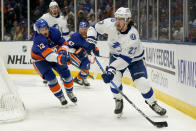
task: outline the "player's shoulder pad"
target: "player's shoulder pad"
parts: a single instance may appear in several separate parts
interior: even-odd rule
[[[102,24],[108,24],[116,22],[115,21],[115,19],[113,18],[107,18],[97,23],[101,25]]]
[[[49,13],[46,13],[42,15],[41,18],[47,21],[47,17],[48,19],[50,14]]]
[[[137,34],[138,34],[138,30],[133,26],[131,27],[131,31],[136,33]]]
[[[139,39],[139,34],[137,29],[133,26],[132,25],[130,32],[129,30],[130,39],[135,40]]]
[[[68,41],[77,42],[81,40],[81,38],[82,38],[80,33],[78,32],[74,32],[76,33],[73,33],[71,37],[70,37]]]
[[[38,33],[36,33],[33,40],[35,44],[45,43],[45,45],[48,41],[47,38],[42,35]]]
[[[71,37],[79,37],[80,35],[80,33],[78,32],[74,32],[76,33],[73,33]]]
[[[50,27],[49,29],[51,34],[53,35],[51,36],[55,35],[56,36],[60,35],[61,37],[61,34],[59,30],[60,29],[58,29],[54,27]]]

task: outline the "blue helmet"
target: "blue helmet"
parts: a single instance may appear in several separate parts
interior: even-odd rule
[[[79,24],[79,28],[84,27],[88,27],[88,23],[86,22],[80,22]]]
[[[49,27],[48,23],[43,19],[38,19],[35,23],[36,30],[38,31],[40,28]]]

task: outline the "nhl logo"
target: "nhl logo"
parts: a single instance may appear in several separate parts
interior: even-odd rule
[[[22,51],[25,52],[27,52],[27,46],[23,45],[22,47]]]

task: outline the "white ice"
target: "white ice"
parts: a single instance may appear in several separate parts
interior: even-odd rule
[[[165,104],[159,101],[160,105],[166,108],[168,112],[166,116],[161,117],[154,113],[144,102],[144,100],[140,94],[136,89],[129,86],[125,85],[123,91],[128,97],[131,100],[148,116],[154,121],[168,121],[168,127],[160,129],[153,126],[140,114],[125,100],[124,112],[122,118],[118,118],[113,112],[114,108],[114,101],[108,85],[104,84],[101,80],[89,80],[91,84],[91,88],[87,88],[75,85],[74,92],[78,99],[77,105],[75,105],[69,101],[68,107],[61,107],[60,102],[53,95],[49,90],[47,86],[43,85],[41,78],[37,75],[10,75],[14,83],[17,88],[20,95],[27,109],[27,114],[25,120],[19,122],[0,124],[0,131],[39,131],[43,130],[48,131],[144,131],[155,131],[159,130],[170,131],[196,131],[196,121],[188,116]]]

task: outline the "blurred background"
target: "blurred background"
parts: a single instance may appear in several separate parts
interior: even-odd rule
[[[67,21],[70,34],[78,30],[78,23],[81,21],[87,21],[91,26],[97,22],[109,17],[113,17],[114,12],[121,6],[130,8],[132,13],[132,18],[135,23],[135,25],[139,32],[141,40],[170,42],[183,43],[185,42],[196,43],[192,40],[196,39],[196,24],[194,27],[194,22],[196,23],[196,0],[55,0],[59,6],[61,15],[64,16]],[[49,11],[49,5],[52,0],[1,0],[1,7],[0,36],[1,41],[17,41],[32,40],[34,32],[33,27],[34,22],[41,17],[41,16]],[[105,40],[108,38],[105,36],[100,36],[98,40]]]

